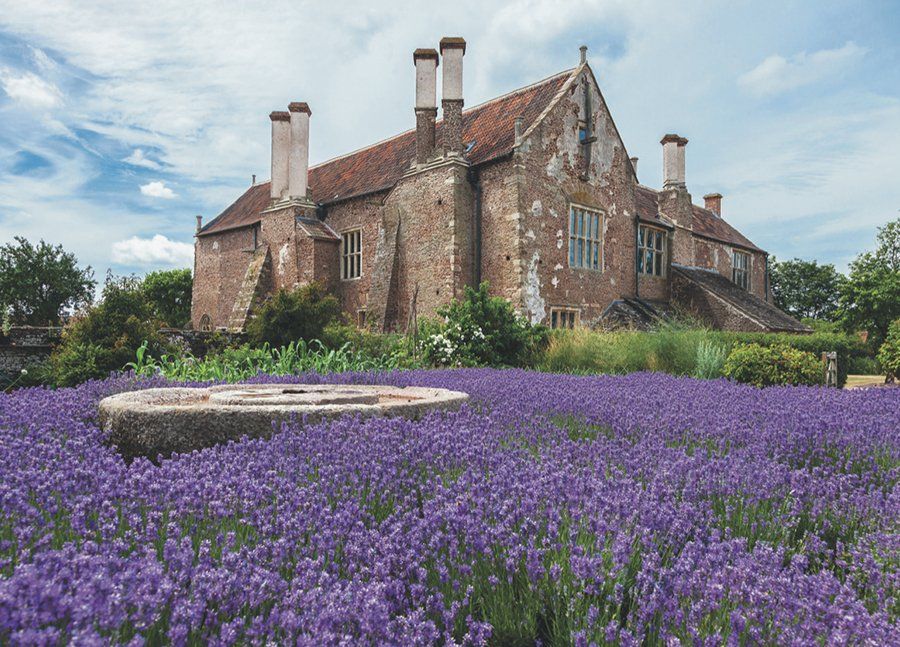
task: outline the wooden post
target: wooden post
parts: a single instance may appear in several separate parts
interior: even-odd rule
[[[837,352],[833,351],[822,353],[822,360],[825,367],[825,386],[838,387]]]

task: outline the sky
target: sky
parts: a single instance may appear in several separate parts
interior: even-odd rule
[[[414,77],[411,52],[418,47],[436,47],[442,35],[466,38],[464,96],[470,106],[576,65],[582,43],[630,155],[638,157],[639,181],[653,187],[661,186],[661,135],[674,132],[688,138],[686,180],[696,203],[708,192],[723,193],[723,217],[780,260],[796,257],[835,264],[842,271],[857,254],[874,246],[875,228],[900,216],[900,2],[869,2],[709,2],[641,0],[543,0],[423,2],[229,2],[201,0],[136,3],[55,0],[41,3],[0,0],[0,245],[18,236],[61,244],[101,276],[109,269],[119,274],[192,266],[195,215],[211,220],[250,185],[252,175],[269,179],[270,111],[284,110],[290,101],[307,101],[312,109],[310,158],[313,165],[414,127]]]

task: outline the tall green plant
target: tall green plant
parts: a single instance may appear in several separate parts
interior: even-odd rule
[[[247,335],[252,345],[268,344],[273,347],[282,347],[301,340],[308,342],[322,337],[326,327],[338,321],[341,314],[341,306],[339,301],[334,295],[330,294],[322,283],[314,282],[291,291],[280,290],[260,308],[259,312],[252,318],[247,327]]]

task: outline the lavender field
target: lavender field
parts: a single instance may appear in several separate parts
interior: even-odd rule
[[[469,644],[898,644],[900,604],[900,390],[765,389],[651,374],[622,377],[578,377],[482,369],[337,376],[331,380],[443,386],[472,393],[472,407],[414,422],[389,418],[289,426],[268,441],[248,441],[152,464],[142,459],[126,466],[96,428],[96,404],[105,395],[137,387],[124,377],[57,391],[23,390],[0,398],[0,644],[131,643]]]

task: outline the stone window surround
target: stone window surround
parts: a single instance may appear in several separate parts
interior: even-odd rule
[[[732,281],[744,290],[750,291],[751,283],[751,254],[734,249],[732,251]]]
[[[638,261],[639,272],[641,276],[645,276],[661,278],[666,277],[667,233],[664,229],[650,225],[639,224],[639,229],[637,245]],[[646,232],[653,232],[654,236],[654,240],[659,240],[654,234],[661,233],[661,246],[651,245],[647,245],[646,240]],[[653,253],[653,266],[647,272],[647,266],[645,262],[647,252]],[[643,231],[644,237],[640,236]]]
[[[554,329],[573,329],[579,325],[580,321],[580,309],[566,306],[550,306],[550,327]]]
[[[603,272],[605,258],[604,237],[605,219],[606,215],[604,211],[596,207],[574,202],[569,203],[568,241],[567,262],[570,269],[585,271]],[[573,243],[579,240],[589,241],[598,246],[598,264],[595,268],[584,264],[578,265],[573,262],[575,254]],[[573,218],[575,210],[579,210],[585,213],[598,216],[597,224],[598,228],[596,237],[588,235],[576,235],[573,230],[574,224]]]
[[[340,232],[341,239],[340,268],[341,280],[348,281],[359,280],[362,275],[362,227],[355,227]],[[347,252],[347,242],[355,237],[355,251]]]

